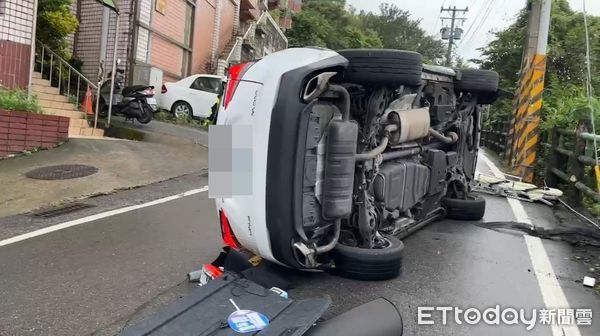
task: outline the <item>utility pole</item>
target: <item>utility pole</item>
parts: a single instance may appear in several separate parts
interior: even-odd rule
[[[448,49],[446,55],[446,59],[445,66],[451,66],[452,51],[454,40],[457,40],[461,38],[463,32],[461,28],[456,28],[456,21],[465,21],[467,18],[457,18],[456,14],[459,13],[465,14],[464,13],[468,12],[468,7],[461,9],[457,9],[456,6],[445,8],[441,7],[440,13],[446,12],[450,12],[452,16],[440,18],[443,20],[451,19],[451,25],[449,31],[447,27],[442,28],[442,39],[448,39]]]
[[[506,151],[505,155],[509,165],[514,168],[513,174],[521,177],[525,182],[533,182],[533,168],[535,163],[539,141],[542,100],[546,67],[546,54],[550,24],[552,0],[533,0],[530,5],[529,14],[529,24],[517,91],[510,126],[507,137]]]

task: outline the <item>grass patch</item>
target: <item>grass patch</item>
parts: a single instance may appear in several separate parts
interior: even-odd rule
[[[0,89],[0,109],[15,111],[31,112],[36,113],[41,113],[41,108],[38,103],[37,99],[34,95],[30,98],[27,97],[27,91],[23,90],[12,90]]]
[[[174,124],[184,126],[188,126],[200,128],[204,127],[202,121],[197,120],[189,117],[178,118],[173,114],[165,110],[162,110],[154,114],[154,118],[157,120]]]

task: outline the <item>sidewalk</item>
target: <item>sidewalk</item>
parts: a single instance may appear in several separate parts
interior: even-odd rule
[[[200,145],[186,144],[170,145],[155,143],[110,139],[104,140],[72,139],[67,143],[54,149],[37,153],[30,156],[23,156],[0,161],[0,217],[18,214],[45,207],[62,203],[76,199],[144,185],[207,169],[207,149]],[[63,180],[38,180],[27,178],[24,173],[37,168],[63,164],[83,164],[98,167],[98,172],[86,177]]]
[[[139,135],[143,141],[148,142],[161,143],[170,145],[191,144],[197,144],[208,147],[208,131],[200,128],[173,124],[154,120],[147,124],[133,123],[126,121],[122,116],[113,117],[111,126],[117,126],[108,130],[108,135],[115,133],[111,136],[122,137],[118,133],[133,131]]]

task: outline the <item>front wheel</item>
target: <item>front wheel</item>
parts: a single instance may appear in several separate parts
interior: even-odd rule
[[[485,199],[479,196],[472,196],[468,195],[466,199],[454,198],[445,198],[443,201],[443,205],[446,209],[448,218],[458,220],[478,220],[482,219],[485,213],[486,204]]]
[[[182,101],[177,101],[179,102],[174,103],[172,107],[171,111],[173,114],[177,119],[188,118],[192,118],[193,116],[193,111],[191,106],[186,102]]]
[[[404,245],[402,241],[392,236],[389,236],[385,238],[388,243],[387,247],[380,249],[368,249],[364,248],[347,246],[338,243],[334,250],[334,256],[336,271],[341,276],[353,279],[371,281],[392,279],[398,277],[401,273]]]

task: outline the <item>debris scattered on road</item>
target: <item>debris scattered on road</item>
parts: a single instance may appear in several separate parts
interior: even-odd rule
[[[544,187],[539,187],[533,184],[522,182],[520,178],[516,176],[506,175],[507,179],[498,178],[494,176],[480,173],[477,173],[472,186],[474,191],[504,197],[508,197],[529,202],[540,202],[550,206],[559,200],[563,193],[560,189]]]
[[[593,288],[594,287],[596,283],[596,279],[591,277],[585,276],[583,280],[583,285],[587,287]]]

